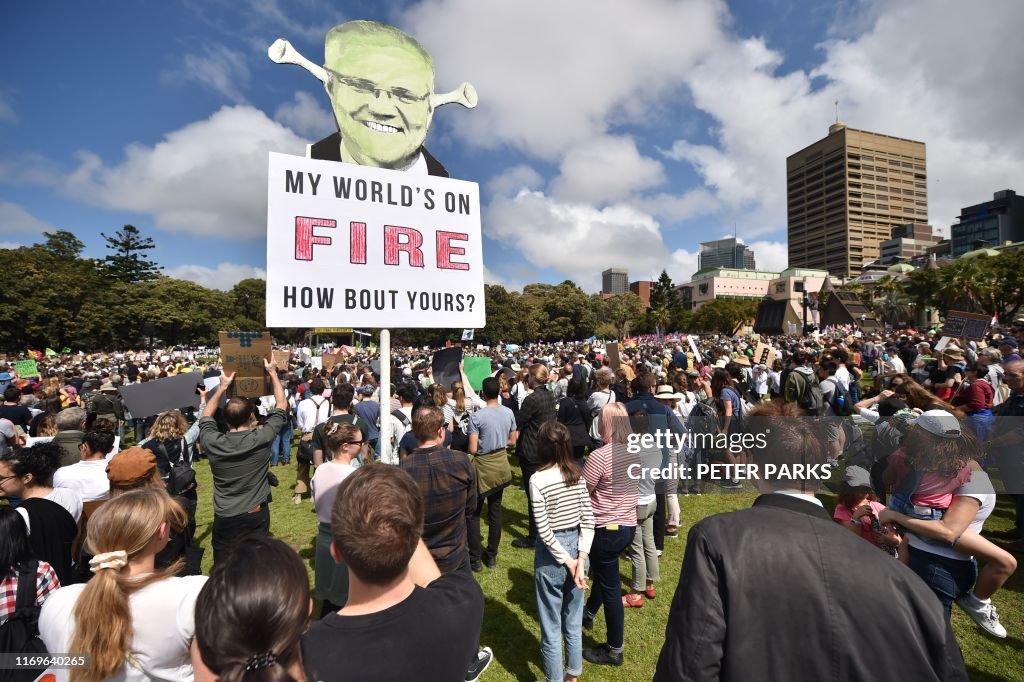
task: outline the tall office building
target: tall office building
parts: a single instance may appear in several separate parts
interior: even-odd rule
[[[756,270],[754,251],[734,237],[700,243],[698,270],[718,268]]]
[[[971,250],[996,247],[1006,243],[1024,241],[1024,197],[1018,195],[1012,190],[1006,189],[995,193],[992,200],[976,205],[962,208],[959,218],[959,222],[951,226],[952,256],[958,258]]]
[[[892,228],[898,225],[927,222],[927,191],[925,143],[849,128],[844,123],[838,122],[829,127],[829,135],[787,158],[787,195],[789,267],[825,269],[834,276],[851,277],[860,274],[863,264],[880,258],[880,243],[891,238]]]
[[[602,293],[613,295],[617,295],[627,293],[629,289],[628,271],[624,269],[618,269],[612,268],[602,272]]]

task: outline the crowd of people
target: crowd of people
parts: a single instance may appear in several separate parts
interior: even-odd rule
[[[963,660],[949,624],[954,603],[995,639],[1008,637],[991,598],[1016,570],[1014,554],[1024,550],[1024,428],[1012,418],[1024,416],[1024,328],[1010,327],[979,341],[897,331],[871,335],[852,328],[798,337],[643,338],[617,351],[597,342],[470,349],[491,359],[490,377],[435,382],[430,351],[408,348],[391,355],[393,385],[380,386],[379,358],[359,350],[326,369],[305,349],[293,349],[288,367],[265,361],[273,394],[254,400],[233,395],[234,375],[190,351],[41,357],[38,377],[20,377],[0,359],[0,574],[0,629],[28,622],[24,652],[88,652],[92,666],[59,671],[70,679],[477,680],[496,656],[481,636],[485,597],[473,573],[500,569],[502,551],[532,551],[540,665],[547,681],[576,680],[590,666],[620,666],[626,658],[625,613],[656,597],[665,539],[679,534],[687,496],[756,489],[760,494],[750,509],[710,516],[691,527],[655,679],[965,679]],[[282,466],[297,469],[289,503],[313,507],[309,537],[315,548],[312,587],[296,549],[270,537],[271,502]],[[198,404],[139,418],[118,397],[122,387],[184,373],[196,374]],[[525,534],[503,539],[503,495],[517,479],[529,499]],[[195,517],[200,496],[212,497],[212,573],[203,577]],[[1016,499],[1012,530],[981,534],[997,502],[993,477]],[[603,613],[606,637],[597,647],[584,649],[582,633]],[[646,434],[674,436],[679,446],[633,447]],[[195,465],[207,459],[213,490],[197,487]],[[751,466],[804,473],[743,478]],[[830,511],[815,494],[824,485],[838,494]],[[864,609],[887,627],[863,629]],[[624,559],[632,578],[624,591],[619,573]],[[865,651],[899,652],[881,660]]]

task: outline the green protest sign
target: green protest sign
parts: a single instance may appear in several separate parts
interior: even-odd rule
[[[29,360],[20,360],[16,362],[16,373],[21,378],[38,377],[39,375],[37,364],[35,360],[27,359]]]
[[[482,388],[482,381],[486,378],[491,375],[491,359],[482,357],[465,357],[463,361],[465,374],[473,390],[479,392]]]

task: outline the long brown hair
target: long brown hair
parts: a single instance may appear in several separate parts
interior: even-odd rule
[[[581,476],[581,471],[573,455],[570,433],[565,425],[556,421],[547,421],[541,425],[537,435],[537,455],[542,467],[553,464],[559,468],[565,486],[575,486]]]
[[[71,682],[98,682],[114,675],[125,663],[133,638],[133,623],[129,600],[130,594],[158,581],[174,576],[182,566],[178,562],[168,567],[142,576],[130,577],[117,568],[95,569],[95,574],[82,590],[73,609],[74,631],[69,644],[70,651],[91,654],[91,666],[87,669],[75,668],[70,671]],[[129,562],[152,550],[153,543],[164,523],[181,528],[187,523],[187,515],[180,505],[164,492],[140,489],[115,497],[101,505],[90,518],[85,547],[92,556],[110,552],[125,551]]]
[[[183,437],[188,428],[188,425],[183,415],[178,410],[172,410],[160,414],[155,421],[150,431],[150,436],[154,439],[160,441],[175,441]]]
[[[224,682],[284,682],[292,680],[287,670],[301,658],[300,641],[310,622],[310,599],[309,580],[304,564],[294,549],[278,539],[261,537],[244,540],[238,544],[227,560],[216,565],[198,597],[195,612],[195,631],[197,644],[204,664]],[[253,670],[246,670],[253,663],[261,666]]]

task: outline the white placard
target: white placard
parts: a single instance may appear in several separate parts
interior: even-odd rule
[[[267,242],[267,327],[341,326],[371,328],[402,327],[483,328],[485,323],[483,266],[479,191],[477,183],[273,153],[269,156]]]
[[[935,351],[940,352],[946,348],[949,344],[951,342],[951,338],[947,336],[942,336],[935,346]]]

